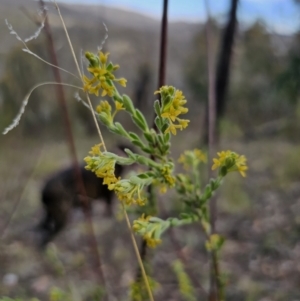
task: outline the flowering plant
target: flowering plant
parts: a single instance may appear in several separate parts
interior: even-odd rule
[[[126,216],[125,206],[138,206],[141,216],[133,222],[132,228],[127,216],[127,225],[137,234],[142,236],[148,247],[154,248],[162,243],[162,234],[170,228],[197,222],[201,224],[206,237],[205,247],[213,256],[217,255],[225,240],[211,229],[210,209],[209,203],[214,193],[220,186],[228,173],[238,171],[244,178],[247,169],[246,158],[230,150],[218,152],[217,157],[213,159],[212,169],[218,172],[216,178],[211,179],[203,189],[200,182],[200,165],[207,162],[206,154],[198,149],[185,151],[177,161],[183,165],[185,173],[176,173],[174,161],[170,153],[171,139],[172,135],[176,135],[178,130],[184,130],[189,124],[189,120],[180,118],[189,111],[185,106],[187,101],[181,91],[171,86],[162,86],[154,93],[160,96],[154,103],[155,118],[153,126],[149,126],[143,113],[135,107],[130,97],[124,94],[120,95],[115,85],[117,83],[125,88],[127,82],[125,78],[116,78],[114,72],[120,67],[108,61],[109,53],[104,53],[100,50],[97,55],[87,51],[85,56],[89,63],[88,70],[91,77],[82,74],[66,29],[65,29],[82,85],[81,87],[68,84],[48,82],[38,84],[32,88],[25,98],[19,113],[11,125],[4,130],[4,134],[17,126],[28,102],[30,95],[37,87],[47,84],[61,84],[85,91],[91,112],[114,134],[126,139],[140,150],[142,154],[125,149],[127,157],[119,156],[107,150],[99,128],[98,131],[102,143],[93,146],[89,154],[85,159],[87,169],[95,173],[98,177],[103,178],[103,184],[115,192],[123,207]],[[149,187],[158,187],[161,193],[165,193],[170,189],[175,189],[182,204],[180,217],[171,217],[165,220],[155,216],[157,211],[155,199],[151,193]],[[124,165],[141,164],[146,170],[126,178],[115,177],[115,164]],[[114,118],[122,111],[129,114],[133,122],[138,127],[138,132],[129,132]],[[153,300],[151,288],[155,287],[155,281],[147,276],[135,242],[134,236],[132,235],[137,256],[150,299]],[[190,287],[180,265],[176,264],[173,269],[179,276],[182,290],[189,294]],[[24,50],[46,63],[70,74],[70,72],[45,61],[30,51],[26,44],[28,40],[23,41],[13,29],[11,25],[7,23],[10,33],[16,36],[24,45]],[[110,97],[111,101],[101,100],[95,111],[92,107],[88,94],[106,96]],[[132,287],[133,296],[140,295],[139,300],[144,300],[141,283],[135,282]],[[54,0],[64,28],[65,25],[56,2]],[[30,38],[35,38],[36,34]]]
[[[143,215],[133,222],[133,231],[143,237],[149,247],[155,247],[162,242],[161,236],[168,228],[199,221],[202,225],[207,238],[206,247],[208,251],[219,250],[223,242],[223,238],[211,231],[210,227],[209,208],[208,204],[213,194],[220,186],[224,177],[230,172],[239,171],[243,177],[247,169],[246,158],[231,151],[223,151],[218,153],[218,158],[213,159],[213,170],[218,169],[218,176],[210,181],[202,191],[200,184],[200,164],[207,162],[206,154],[198,149],[191,151],[185,151],[178,160],[187,172],[176,174],[174,162],[170,155],[170,146],[171,136],[177,134],[177,130],[183,130],[188,126],[189,120],[179,118],[189,110],[185,106],[187,102],[182,92],[171,86],[163,86],[156,93],[161,97],[154,102],[154,109],[156,114],[153,129],[149,126],[142,112],[135,108],[131,99],[126,95],[120,95],[114,83],[115,82],[125,86],[127,81],[123,78],[116,80],[112,72],[119,67],[107,62],[109,53],[104,54],[100,51],[98,56],[89,52],[85,53],[89,63],[88,71],[94,76],[91,80],[84,76],[84,90],[92,94],[99,95],[100,91],[102,96],[109,95],[115,107],[114,112],[108,101],[102,100],[96,109],[99,120],[112,132],[126,139],[141,150],[145,155],[137,154],[126,148],[127,159],[105,150],[102,144],[94,146],[85,160],[87,164],[86,168],[94,172],[99,177],[104,178],[104,184],[108,185],[108,189],[113,190],[120,201],[127,205],[136,205],[145,207]],[[168,189],[175,188],[183,204],[183,208],[179,218],[172,217],[165,220],[150,215],[151,212],[156,212],[155,205],[149,203],[145,187],[151,185],[159,188],[161,193],[165,193]],[[127,179],[117,178],[114,173],[115,163],[122,165],[130,165],[136,163],[146,166],[148,170],[135,175]],[[129,114],[141,133],[129,132],[119,123],[114,121],[114,118],[119,111],[124,111]]]

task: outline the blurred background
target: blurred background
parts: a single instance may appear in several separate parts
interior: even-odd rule
[[[300,300],[300,166],[299,161],[300,143],[300,0],[240,0],[237,10],[237,24],[231,59],[229,85],[222,112],[218,114],[219,134],[219,149],[229,149],[247,155],[249,168],[247,178],[243,179],[238,175],[230,175],[218,196],[218,217],[217,228],[226,238],[221,264],[227,278],[227,300],[267,301],[280,300]],[[18,127],[0,138],[0,295],[29,299],[34,297],[48,301],[49,292],[56,286],[65,292],[65,299],[97,300],[97,278],[91,270],[92,261],[86,241],[83,215],[79,211],[74,213],[68,226],[42,254],[37,250],[33,230],[43,214],[39,193],[48,176],[71,163],[62,115],[54,86],[42,86],[34,91]],[[85,51],[96,52],[106,34],[104,22],[108,29],[108,36],[103,49],[109,51],[112,62],[121,66],[116,75],[128,79],[128,86],[119,90],[129,95],[150,121],[153,117],[152,104],[155,99],[153,92],[157,89],[161,14],[163,5],[162,1],[114,0],[76,1],[68,0],[59,4],[78,58]],[[173,139],[172,153],[176,159],[185,148],[205,147],[206,127],[206,105],[208,97],[207,60],[205,28],[207,17],[204,1],[189,0],[185,1],[169,0],[168,25],[167,74],[166,83],[182,90],[188,101],[190,125],[183,133],[179,132]],[[32,35],[38,28],[36,22],[40,8],[38,1],[20,0],[0,0],[0,126],[1,132],[10,124],[20,109],[22,101],[32,86],[43,81],[54,81],[53,69],[22,50],[24,46],[9,31],[5,23],[6,18],[23,40]],[[99,248],[112,297],[116,300],[127,300],[127,289],[134,277],[137,264],[124,222],[103,217],[103,205],[100,201],[95,206],[93,214]],[[98,143],[98,137],[89,111],[75,99],[76,88],[64,88],[78,158],[81,162],[92,145]],[[162,284],[156,294],[158,300],[181,300],[170,262],[176,258],[166,233],[164,244],[158,248],[152,258],[155,279]],[[176,228],[176,235],[202,285],[207,286],[208,261],[199,228],[195,227]],[[228,21],[232,0],[209,1],[211,17],[211,45],[216,69],[225,27]],[[59,66],[73,73],[77,72],[57,13],[51,2],[46,2],[50,26]],[[29,49],[46,60],[50,61],[49,46],[43,30],[37,38],[27,43]],[[116,139],[103,128],[105,141],[111,149],[117,144]],[[62,72],[62,82],[77,84],[75,78]],[[177,202],[164,197],[166,208],[173,210]],[[135,127],[122,115],[121,120],[130,129]],[[118,215],[117,201],[114,214]],[[94,98],[95,107],[100,99]]]

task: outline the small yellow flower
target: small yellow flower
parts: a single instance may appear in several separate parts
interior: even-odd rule
[[[187,101],[184,96],[180,90],[175,90],[175,88],[171,86],[164,86],[154,93],[157,94],[157,93],[161,94],[162,104],[162,112],[161,117],[167,119],[169,125],[165,132],[166,133],[170,132],[175,136],[177,132],[177,129],[182,130],[188,126],[189,120],[181,119],[178,117],[180,114],[184,114],[188,112],[188,109],[184,107]],[[174,123],[177,122],[177,124]]]
[[[172,94],[174,93],[175,89],[173,86],[169,86],[165,85],[166,86],[162,86],[158,91],[157,89],[154,93],[154,95],[157,94],[161,94],[163,97],[163,95]]]
[[[148,246],[149,247],[154,248],[161,243],[160,234],[161,236],[161,226],[158,222],[154,223],[150,221],[151,217],[152,216],[147,216],[146,218],[144,214],[142,216],[133,222],[133,228],[132,226],[133,231],[143,236],[143,238],[146,242]]]
[[[249,169],[248,168],[246,164],[246,157],[242,155],[243,156],[239,156],[236,160],[235,164],[237,168],[237,169],[244,178],[246,175],[245,171]]]
[[[224,240],[220,235],[215,233],[215,234],[210,235],[208,240],[206,241],[205,246],[208,252],[209,251],[218,251],[220,249],[224,242]]]
[[[117,101],[115,101],[115,103],[116,111],[125,110],[125,107],[124,109],[123,104]]]
[[[116,161],[113,159],[105,155],[105,153],[102,153],[100,147],[103,145],[99,144],[94,146],[90,152],[91,156],[88,156],[84,158],[86,165],[85,169],[90,170],[96,174],[96,176],[104,179],[103,183],[107,185],[111,185],[113,183],[117,182],[118,180],[115,176],[115,167]]]
[[[132,227],[133,231],[141,234],[145,234],[146,232],[146,230],[149,220],[151,217],[150,215],[145,217],[145,214],[142,214],[142,216],[138,218],[138,219],[133,222],[133,226]]]
[[[169,165],[165,165],[161,168],[160,169],[160,173],[156,175],[155,179],[153,180],[152,184],[158,187],[161,194],[163,194],[167,192],[168,188],[171,188],[175,186],[176,180],[172,173],[173,172],[173,168]]]
[[[183,129],[187,127],[189,122],[191,121],[185,119],[181,119],[180,118],[179,123],[181,127],[180,129]]]
[[[176,125],[175,125],[171,123],[170,123],[169,127],[166,129],[165,133],[169,133],[170,132],[174,135],[176,135],[177,131],[176,133]]]
[[[177,116],[180,114],[180,111],[175,109],[173,106],[171,106],[166,108],[165,108],[163,113],[160,115],[164,118],[170,119],[172,122],[176,121]]]
[[[161,169],[161,173],[169,187],[174,187],[175,185],[176,180],[174,176],[172,175],[172,171],[170,167],[169,166],[165,166]]]
[[[121,79],[117,79],[116,82],[118,82],[121,86],[126,87],[127,80],[124,78],[119,78]]]
[[[183,107],[184,103],[185,105],[187,101],[184,96],[182,92],[183,91],[177,90],[176,89],[172,105],[176,111],[177,112],[179,111],[180,113],[178,114],[184,114],[188,112],[188,109]]]
[[[95,172],[97,176],[105,179],[106,177],[110,178],[114,177],[114,175],[115,161],[114,161],[110,159],[106,160],[102,157],[101,162],[99,162],[95,171]],[[99,159],[98,161],[100,161]]]
[[[102,143],[101,143],[99,144],[98,144],[92,147],[91,151],[89,153],[94,156],[96,156],[101,154],[100,148],[102,145]]]
[[[113,65],[113,71],[114,71],[120,68],[121,67],[117,64],[115,65]]]
[[[116,115],[111,113],[112,109],[110,105],[107,100],[103,101],[103,99],[97,107],[96,106],[96,111],[99,115],[101,121],[107,125],[112,125],[113,123],[114,115]]]
[[[120,180],[120,177],[118,178],[115,177],[115,175],[108,175],[104,178],[103,183],[103,185],[108,185],[108,186],[115,183]]]
[[[153,248],[154,248],[158,245],[161,244],[162,240],[160,239],[161,231],[161,224],[157,223],[151,223],[151,221],[149,221],[148,224],[147,231],[143,236],[143,238],[146,242],[148,247]]]
[[[106,112],[104,113],[110,114],[111,110],[111,107],[109,103],[107,102],[109,101],[104,100],[106,101],[101,101],[99,105],[96,108],[97,113]]]
[[[197,158],[198,158],[200,162],[206,163],[207,161],[207,155],[199,149],[194,149],[194,153]]]
[[[101,94],[102,98],[103,97],[107,95],[111,97],[113,97],[115,90],[115,88],[114,87],[110,85],[106,82],[102,81],[104,82],[101,82],[101,83],[103,90]]]
[[[225,151],[219,152],[217,154],[219,158],[218,159],[216,158],[213,159],[214,165],[213,163],[212,170],[214,170],[220,167],[220,166],[224,165],[224,163],[227,157],[229,157],[231,153],[231,151],[227,150],[229,151]]]
[[[97,79],[95,78],[90,79],[84,75],[83,74],[84,87],[84,91],[87,92],[91,89],[92,89],[92,85],[97,82]]]
[[[95,79],[97,77],[105,76],[104,75],[108,73],[109,72],[105,69],[102,69],[98,67],[90,67],[86,69],[89,71],[93,76],[94,74]],[[106,77],[102,78],[105,79],[105,78]]]
[[[137,184],[127,179],[123,179],[109,185],[108,188],[110,190],[114,190],[117,196],[120,201],[124,201],[126,205],[135,205],[144,206],[146,202],[146,200],[142,195],[142,191],[144,187],[144,184]]]
[[[118,82],[121,86],[126,86],[126,79],[122,78],[116,80],[113,74],[114,71],[120,67],[117,65],[107,64],[109,53],[104,53],[100,51],[98,56],[97,56],[90,52],[86,52],[85,57],[89,60],[90,64],[87,69],[93,77],[90,79],[84,75],[83,77],[84,87],[84,91],[97,96],[99,95],[99,90],[103,89],[102,90],[101,95],[102,97],[107,95],[113,97],[116,91],[114,86],[112,82],[114,81]]]
[[[190,167],[198,165],[201,162],[205,163],[207,162],[207,158],[206,154],[199,149],[195,149],[192,151],[186,151],[182,154],[180,156],[178,160],[179,163],[183,164],[183,166],[185,170],[189,170],[190,168]]]
[[[153,248],[157,247],[160,243],[161,245],[162,240],[161,239],[157,239],[152,237],[151,234],[148,233],[143,236],[143,239],[145,239],[148,247]]]
[[[99,55],[100,61],[102,64],[106,64],[108,57],[110,53],[108,52],[104,54],[104,53],[100,51]]]
[[[91,89],[89,91],[90,94],[94,94],[95,96],[99,96],[99,89],[102,88],[98,85],[94,87],[91,87]]]
[[[229,150],[226,151],[218,152],[217,154],[219,158],[215,158],[213,159],[213,163],[212,170],[214,170],[218,168],[225,167],[227,172],[235,171],[239,171],[242,176],[245,177],[246,175],[245,171],[249,169],[246,163],[246,157],[242,155],[243,156],[241,156],[236,153]]]

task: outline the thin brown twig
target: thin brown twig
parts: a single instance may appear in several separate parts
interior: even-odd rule
[[[163,11],[161,24],[160,41],[159,65],[159,71],[158,88],[159,88],[165,84],[166,70],[166,65],[167,43],[167,32],[168,20],[167,16],[168,10],[168,0],[163,0]],[[147,253],[147,245],[145,241],[142,241],[141,248],[141,254],[143,255],[142,259],[145,260]],[[154,193],[151,184],[148,188],[148,194],[152,194],[151,198],[153,198],[153,193]],[[156,125],[153,118],[153,126],[156,130]],[[150,159],[155,159],[152,155]],[[141,274],[138,271],[137,275]]]
[[[83,79],[79,66],[78,61],[75,54],[74,49],[69,36],[64,20],[62,16],[58,5],[57,4],[56,0],[53,0],[56,8],[58,12],[60,18],[67,38],[71,51],[72,55],[80,77],[83,83]],[[153,300],[152,293],[149,284],[147,276],[146,276],[142,260],[139,253],[135,238],[131,231],[131,236],[134,247],[136,251],[136,254],[140,267],[142,270],[143,277],[148,290],[150,299]],[[101,142],[103,144],[105,151],[106,149],[105,143],[102,136],[101,131],[94,115],[95,126],[96,125]],[[132,231],[132,230],[128,216],[126,211],[124,207],[124,212],[129,230]],[[88,94],[87,95],[87,96],[92,114],[94,114],[94,113]]]
[[[206,38],[207,63],[208,81],[208,160],[210,161],[213,153],[215,149],[216,139],[216,106],[215,83],[215,76],[214,67],[215,63],[214,59],[212,43],[211,24],[211,18],[208,0],[204,0],[205,4],[206,12],[207,16],[207,20],[205,28]],[[215,252],[211,250],[210,271],[210,280],[209,297],[209,301],[218,301],[218,291],[217,280],[219,277],[218,273],[219,271],[217,258]],[[210,201],[210,218],[211,232],[214,233],[215,231],[216,213],[217,210],[216,205],[216,198],[212,197]],[[211,175],[211,170],[209,167],[209,178]]]
[[[166,71],[167,53],[168,33],[168,0],[163,0],[163,12],[161,25],[160,46],[159,67],[159,73],[158,88],[162,87],[165,83],[166,77]]]
[[[159,67],[159,71],[158,88],[159,88],[165,84],[166,70],[166,66],[167,44],[167,30],[168,20],[167,16],[168,10],[168,0],[163,0],[163,11],[161,24],[160,41]],[[141,258],[143,262],[146,260],[147,254],[147,246],[146,241],[142,240],[140,250]],[[151,199],[155,199],[154,198],[152,186],[152,185],[148,186],[148,195],[149,193]],[[136,274],[136,282],[139,281],[141,274],[141,270],[139,267]],[[153,125],[154,129],[157,129],[156,125],[153,117]],[[151,155],[151,159],[154,160],[155,158]]]
[[[168,20],[167,16],[168,8],[168,0],[164,0],[163,5],[163,12],[161,26],[160,44],[159,65],[159,70],[158,89],[166,84],[166,64],[167,60],[168,28]],[[174,230],[171,228],[169,231],[171,242],[175,249],[177,256],[181,261],[185,265],[186,271],[192,281],[194,286],[200,288],[207,296],[207,293],[199,282],[194,274],[187,268],[188,262],[181,249],[180,245],[175,236]],[[147,253],[147,245],[144,239],[141,243],[140,253],[143,260],[145,260]],[[139,268],[136,277],[137,282],[141,276],[141,272]],[[160,209],[165,216],[165,210],[163,204],[161,204]],[[148,190],[148,194],[153,194],[153,190],[149,185]],[[156,128],[156,125],[153,119],[153,127]],[[154,160],[154,156],[150,158]]]
[[[168,5],[168,0],[163,0],[163,10],[161,26],[160,39],[160,44],[159,65],[159,71],[158,88],[159,88],[165,84],[166,65],[167,43],[167,29],[168,21],[167,17]],[[147,247],[146,243],[142,240],[141,247],[141,254],[143,255],[142,259],[145,260],[147,253]],[[148,188],[148,192],[151,196],[151,199],[153,196],[153,191],[151,184]],[[156,125],[153,117],[153,126],[156,130]],[[140,273],[140,271],[137,272],[137,277],[139,277]],[[155,159],[152,155],[150,159]]]
[[[73,165],[76,182],[81,195],[87,196],[86,191],[83,182],[77,157],[73,134],[71,126],[70,118],[68,112],[64,91],[61,85],[57,85],[56,90],[57,96],[61,109],[65,128],[66,132],[67,142],[71,156]],[[94,259],[96,264],[96,271],[103,286],[106,292],[106,283],[104,275],[102,268],[101,258],[99,253],[98,246],[94,230],[93,223],[91,215],[90,207],[90,203],[86,197],[82,199],[83,201],[84,214],[87,222],[88,231],[90,239],[90,246],[92,251],[94,255]],[[45,25],[44,27],[46,36],[48,43],[48,48],[50,56],[50,59],[54,65],[58,66],[58,62],[55,50],[54,45],[52,34],[47,16],[44,9],[44,4],[43,0],[40,0],[40,4],[45,18]],[[55,80],[59,83],[62,83],[61,78],[59,70],[56,68],[52,68]]]
[[[234,42],[235,31],[237,23],[237,19],[236,17],[239,0],[231,0],[231,5],[228,22],[224,29],[221,44],[218,62],[215,75],[214,70],[214,63],[211,55],[212,51],[211,43],[210,21],[211,19],[209,9],[208,0],[205,0],[208,21],[206,29],[207,37],[208,68],[209,82],[209,125],[208,123],[209,131],[209,157],[211,158],[215,148],[220,133],[219,122],[219,118],[223,115],[225,108],[225,99],[228,89],[230,74],[230,64],[232,56],[232,49]],[[211,293],[212,300],[220,300],[223,298],[222,289],[222,285],[220,277],[218,254],[214,251],[212,252],[211,277]],[[210,216],[212,233],[215,233],[215,226],[217,206],[215,197],[210,202]],[[213,285],[216,287],[216,295],[214,292]]]
[[[228,21],[223,31],[220,45],[220,51],[217,64],[216,73],[216,100],[217,104],[216,111],[217,123],[216,125],[217,129],[216,133],[218,138],[220,131],[220,126],[219,119],[224,115],[226,102],[226,98],[230,80],[230,67],[232,59],[232,52],[237,24],[237,12],[239,0],[230,0],[231,4]]]

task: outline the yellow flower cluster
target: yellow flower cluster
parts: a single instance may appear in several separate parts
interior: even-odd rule
[[[123,110],[124,110],[123,104],[117,101],[113,102],[115,103],[115,110],[112,115],[112,109],[110,104],[106,100],[104,101],[102,100],[98,106],[96,107],[96,111],[99,115],[100,113],[103,119],[104,118],[107,124],[111,125],[113,122],[114,118],[118,111]]]
[[[151,248],[154,248],[158,246],[162,242],[161,239],[156,239],[154,236],[154,228],[151,232],[147,232],[143,237],[143,239],[145,239],[147,243],[147,246]]]
[[[154,248],[161,243],[160,235],[161,231],[161,225],[158,223],[151,223],[150,220],[151,216],[147,216],[146,218],[144,214],[142,216],[133,222],[133,227],[132,227],[134,231],[142,235],[143,235],[143,239],[146,241],[148,246],[152,248]]]
[[[207,155],[199,149],[194,149],[194,151],[193,151],[195,155],[196,158],[201,162],[206,163],[207,161]]]
[[[104,53],[100,51],[98,57],[92,53],[88,52],[85,53],[86,58],[89,60],[90,64],[87,70],[94,76],[91,78],[89,78],[84,75],[83,77],[84,85],[84,91],[97,96],[99,95],[99,90],[102,89],[102,93],[101,96],[105,96],[107,95],[111,97],[115,95],[115,88],[112,82],[114,81],[119,83],[121,86],[125,87],[127,82],[125,78],[116,79],[112,73],[120,67],[111,63],[107,64],[107,61],[109,53]]]
[[[167,192],[168,187],[173,187],[175,186],[176,178],[172,175],[172,171],[170,167],[171,166],[164,166],[160,171],[164,179],[164,182],[158,179],[154,180],[153,184],[159,186],[160,193],[164,194],[165,193]]]
[[[99,144],[94,146],[90,152],[91,156],[88,156],[84,158],[84,159],[87,164],[86,169],[91,171],[95,173],[98,177],[103,178],[103,184],[109,185],[113,183],[115,183],[119,180],[115,177],[115,166],[116,162],[115,160],[104,155],[100,150],[101,144]]]
[[[215,233],[215,234],[210,235],[208,239],[205,244],[206,250],[210,252],[212,251],[216,251],[220,250],[220,249],[224,242],[224,238],[220,236],[221,235]]]
[[[112,109],[109,103],[105,100],[106,101],[101,101],[99,105],[96,107],[96,111],[98,114],[102,114],[100,116],[105,119],[106,124],[111,125],[113,122],[113,117],[111,111]]]
[[[117,101],[115,101],[115,104],[116,112],[121,110],[125,110],[124,106],[123,105],[123,104]]]
[[[184,96],[180,90],[176,90],[172,87],[168,86],[164,86],[159,89],[159,90],[154,93],[164,95],[173,90],[174,91],[172,95],[168,95],[171,97],[171,101],[168,101],[164,106],[164,102],[163,104],[163,108],[162,112],[161,117],[168,119],[169,123],[169,125],[165,132],[166,133],[170,132],[174,135],[176,135],[178,129],[182,130],[188,126],[189,120],[177,118],[180,114],[184,114],[188,112],[187,108],[183,107],[186,103],[187,101]],[[177,122],[177,124],[174,123]]]
[[[114,190],[117,195],[117,196],[120,201],[124,201],[126,205],[135,205],[144,206],[146,201],[146,199],[142,197],[142,192],[144,185],[142,184],[134,183],[131,181],[127,179],[123,179],[111,184],[108,187],[109,190]]]
[[[119,200],[124,202],[127,205],[135,205],[144,206],[147,199],[142,196],[142,191],[145,185],[149,185],[149,179],[141,179],[138,177],[131,177],[130,179],[126,179],[116,178],[115,173],[115,168],[116,160],[111,156],[106,153],[102,153],[100,149],[101,144],[93,146],[90,152],[91,156],[88,156],[84,159],[87,164],[86,169],[91,171],[95,173],[98,177],[103,178],[103,184],[108,185],[108,190],[114,190]]]
[[[178,160],[178,162],[183,164],[184,169],[187,170],[192,166],[194,165],[198,165],[201,162],[206,163],[207,161],[207,155],[199,149],[195,149],[192,151],[186,151],[182,154],[180,156]]]
[[[213,163],[212,170],[219,168],[225,167],[227,172],[235,171],[239,171],[242,176],[245,177],[246,175],[245,171],[249,168],[248,167],[246,163],[246,157],[242,155],[238,155],[238,154],[229,150],[225,151],[219,152],[217,154],[219,158],[215,158],[213,159]]]
[[[109,103],[107,102],[109,101],[104,100],[106,101],[101,101],[99,105],[96,108],[97,113],[99,113],[99,114],[103,112],[104,112],[109,115],[111,115],[111,109],[112,109]]]
[[[164,166],[161,170],[161,174],[162,174],[166,182],[170,187],[174,187],[176,179],[175,178],[172,174],[172,170],[171,169],[169,166]]]

